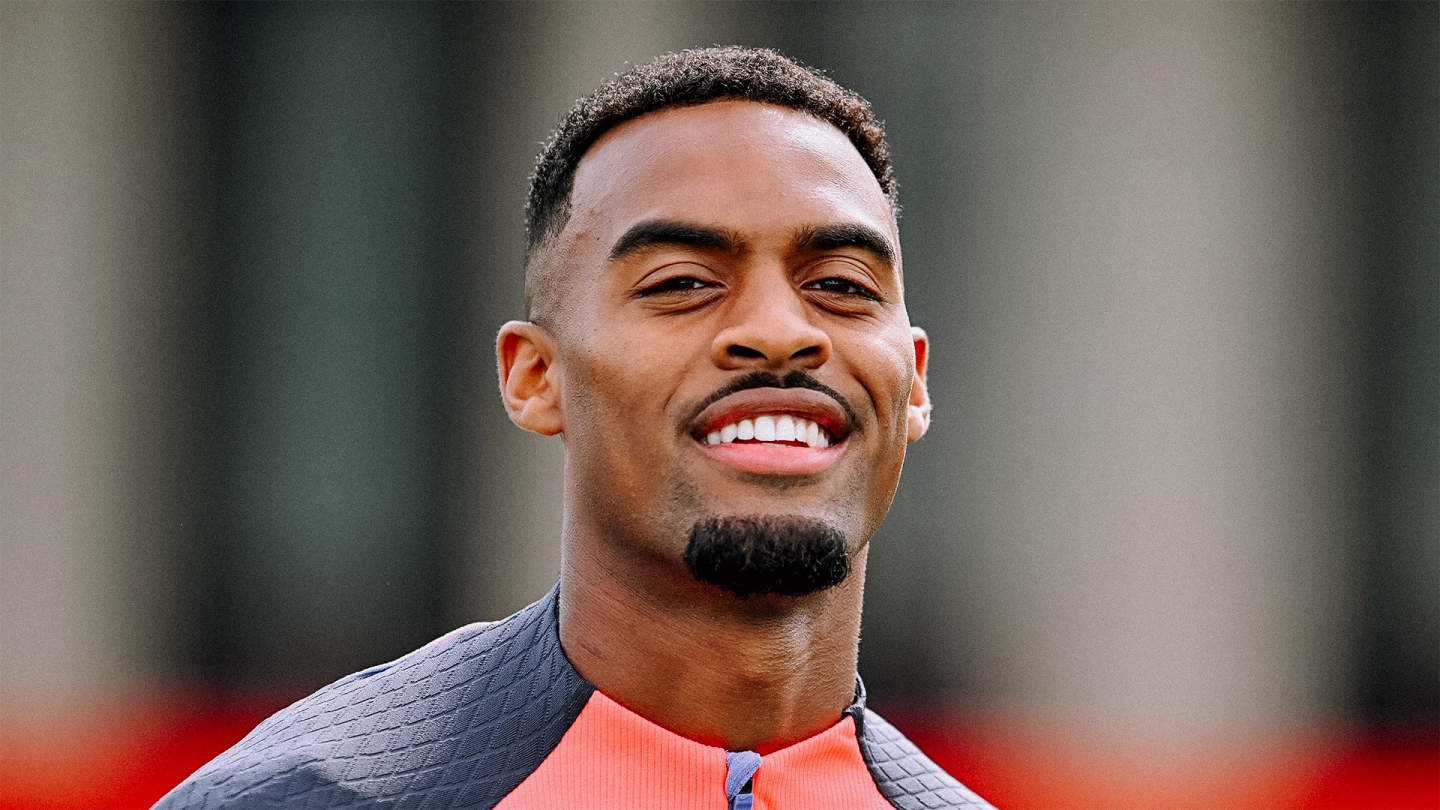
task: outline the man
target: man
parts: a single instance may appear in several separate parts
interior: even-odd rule
[[[512,420],[523,429],[563,437],[566,453],[562,571],[551,594],[506,620],[463,628],[408,656],[339,681],[271,718],[161,801],[159,807],[644,808],[880,808],[987,807],[865,706],[856,666],[867,544],[893,499],[907,445],[925,433],[931,411],[925,387],[926,337],[910,325],[904,304],[894,185],[881,128],[863,99],[770,51],[718,48],[666,56],[616,79],[576,105],[540,156],[528,199],[527,303],[530,321],[505,324],[497,344],[502,395]]]

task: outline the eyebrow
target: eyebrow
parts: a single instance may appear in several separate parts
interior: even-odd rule
[[[874,229],[861,224],[847,223],[803,228],[794,241],[799,249],[809,251],[823,251],[841,248],[855,248],[869,252],[894,267],[896,261],[895,251],[886,237]]]
[[[722,229],[675,221],[658,220],[638,223],[626,231],[617,241],[609,253],[609,260],[613,261],[653,246],[676,246],[734,253],[740,253],[744,247],[744,241],[733,233]]]

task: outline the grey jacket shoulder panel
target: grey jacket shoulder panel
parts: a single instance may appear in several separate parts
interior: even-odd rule
[[[594,690],[573,668],[560,650],[556,616],[557,594],[553,589],[545,598],[501,622],[466,626],[396,661],[351,675],[280,711],[160,800],[156,810],[398,807],[437,810],[454,807],[490,809],[538,767],[574,721]]]
[[[898,730],[876,713],[866,708],[864,685],[857,680],[857,695],[855,703],[845,712],[854,717],[862,756],[881,795],[893,806],[901,810],[994,810],[993,806],[950,775],[926,756]]]

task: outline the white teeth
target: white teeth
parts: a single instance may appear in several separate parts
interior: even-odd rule
[[[825,430],[815,421],[782,414],[759,416],[726,425],[705,435],[702,441],[710,445],[752,440],[778,446],[786,442],[799,442],[814,448],[825,448],[831,446],[831,439]]]
[[[764,442],[772,442],[776,440],[775,423],[774,417],[768,416],[758,416],[754,421],[754,438],[759,441]]]
[[[791,441],[796,441],[796,436],[795,423],[792,417],[787,415],[782,415],[775,423],[775,440],[780,442]]]

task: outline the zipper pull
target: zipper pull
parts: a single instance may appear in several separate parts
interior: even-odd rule
[[[725,788],[727,799],[728,810],[753,810],[754,799],[753,792],[753,778],[762,761],[761,756],[751,751],[726,752],[726,760],[727,774],[725,782]]]

